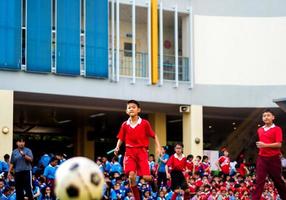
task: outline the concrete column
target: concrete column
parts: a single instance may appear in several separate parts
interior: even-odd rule
[[[84,129],[84,140],[83,144],[84,142],[83,150],[84,156],[89,158],[93,160],[94,160],[95,156],[95,142],[93,134],[92,136],[88,136],[89,132],[94,132],[92,127],[88,126],[85,126]]]
[[[161,145],[162,146],[166,145],[167,139],[166,122],[166,114],[164,113],[153,113],[155,114],[150,114],[148,118],[149,118],[149,121],[152,127],[152,128],[158,137],[159,141]],[[150,139],[150,143],[149,148],[150,153],[154,153],[155,155],[155,143],[153,139]]]
[[[185,155],[191,154],[195,155],[193,156],[199,155],[203,156],[203,113],[202,106],[200,105],[191,105],[189,111],[190,112],[184,112],[183,115],[183,137],[184,151]]]
[[[95,154],[95,142],[94,137],[90,136],[89,138],[88,134],[93,131],[93,128],[89,126],[84,123],[81,123],[78,128],[77,134],[76,137],[76,152],[77,156],[82,156],[87,157],[93,160],[94,160]]]
[[[75,155],[78,156],[83,156],[83,145],[84,147],[83,140],[82,127],[78,127],[77,130],[75,138]]]
[[[14,92],[12,91],[4,90],[0,90],[0,140],[0,160],[1,160],[5,159],[2,157],[6,154],[11,154],[13,147],[13,112],[14,96]]]

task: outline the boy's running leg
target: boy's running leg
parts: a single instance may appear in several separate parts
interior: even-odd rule
[[[135,200],[139,200],[141,199],[140,197],[140,193],[137,186],[136,181],[136,173],[134,171],[130,171],[132,172],[129,172],[129,178],[130,184],[130,188],[133,193]]]

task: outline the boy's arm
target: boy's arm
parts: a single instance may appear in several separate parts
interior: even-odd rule
[[[160,162],[162,162],[166,164],[168,160],[168,158],[163,159],[161,156],[159,159]]]
[[[281,142],[271,143],[267,144],[263,142],[259,141],[257,143],[256,141],[256,146],[259,148],[281,148],[282,145]]]
[[[12,175],[11,174],[14,167],[14,166],[11,162],[10,164],[8,174],[8,178],[9,180],[12,179]]]
[[[115,155],[117,156],[120,149],[120,145],[121,146],[123,142],[119,139],[118,139],[114,152]]]
[[[218,160],[216,163],[216,167],[217,166],[219,171],[221,171],[221,168]]]
[[[169,167],[166,163],[165,167],[166,175],[167,179],[170,179]]]
[[[155,138],[156,149],[156,153],[158,157],[160,156],[161,152],[161,146],[158,138],[156,134],[155,136],[154,140]]]
[[[249,174],[249,171],[247,167],[245,165],[244,169],[246,170],[246,174]]]
[[[27,161],[31,163],[33,162],[33,155],[31,151],[30,150],[26,152],[28,153],[26,153],[22,152],[25,154],[22,154],[23,158]]]

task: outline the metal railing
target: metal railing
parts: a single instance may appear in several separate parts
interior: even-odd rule
[[[119,54],[120,70],[119,75],[122,76],[128,77],[132,77],[133,74],[132,51],[122,50],[120,50]],[[136,71],[135,76],[138,78],[148,78],[149,76],[148,63],[148,53],[142,52],[136,52]],[[176,69],[175,62],[175,56],[173,55],[164,55],[163,60],[163,78],[164,80],[168,80],[175,81],[176,77],[176,72],[175,74]],[[190,81],[189,57],[185,57],[179,56],[178,59],[178,80],[181,81]],[[109,67],[111,67],[111,49],[109,52]],[[55,53],[53,50],[52,55],[52,63],[56,62],[55,61]],[[160,56],[158,56],[158,65],[159,75],[160,73],[160,65],[159,67]],[[84,63],[84,57],[81,57],[81,65],[85,64]],[[114,52],[115,57],[114,55],[115,61],[116,59],[116,49]]]
[[[119,52],[120,58],[120,76],[132,76],[132,51],[120,50],[120,54]],[[137,52],[136,53],[136,77],[143,78],[148,78],[148,55],[147,53]]]
[[[176,68],[175,63],[175,56],[169,55],[164,55],[163,58],[163,79],[166,80],[175,80],[176,75],[175,72],[176,71],[175,68]],[[178,58],[178,77],[179,81],[189,81],[189,58],[180,56]]]
[[[132,75],[132,51],[122,50],[121,49],[119,53],[120,59],[119,57],[120,65],[120,76],[124,76],[131,77]],[[136,52],[136,77],[141,78],[148,78],[148,53],[138,52]],[[166,80],[174,80],[175,82],[175,75],[176,77],[175,70],[176,66],[175,65],[175,56],[169,55],[164,55],[163,62],[163,79]],[[178,61],[179,61],[178,70],[179,81],[190,81],[189,68],[189,59],[190,58],[186,57],[179,56]],[[116,59],[116,49],[114,52],[115,56],[115,61]],[[159,74],[160,72],[160,68],[158,65],[159,69]],[[159,62],[160,58],[160,56],[158,60]]]

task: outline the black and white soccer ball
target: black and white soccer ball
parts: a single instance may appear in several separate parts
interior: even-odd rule
[[[97,164],[91,160],[87,158],[83,157],[75,157],[66,161],[60,165],[56,172],[56,185],[55,190],[57,197],[61,200],[101,200],[104,190],[105,181],[104,180],[104,176]]]

